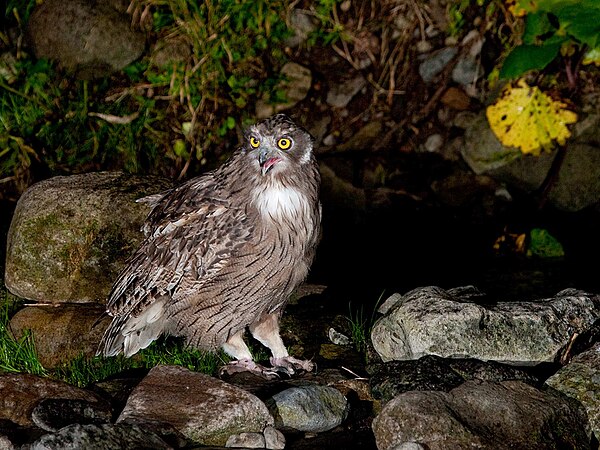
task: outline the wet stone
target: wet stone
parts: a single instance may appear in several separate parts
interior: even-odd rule
[[[390,400],[400,393],[416,390],[448,391],[460,385],[464,380],[462,376],[439,363],[440,358],[424,357],[416,361],[407,362],[401,361],[394,361],[379,365],[375,372],[370,379],[370,385],[374,398],[386,401]]]
[[[387,401],[404,392],[411,391],[422,391],[431,390],[448,392],[468,380],[497,381],[519,380],[532,385],[540,385],[540,380],[526,369],[490,361],[484,361],[473,359],[465,359],[443,358],[429,354],[415,361],[396,361],[375,365],[371,368],[372,374],[369,382],[374,398]]]
[[[44,399],[36,405],[32,412],[32,420],[34,424],[47,431],[56,431],[70,424],[98,424],[110,422],[112,413],[107,404],[101,403],[91,403],[83,400],[69,399]]]
[[[265,440],[265,446],[267,449],[280,450],[284,449],[286,442],[285,436],[278,430],[272,426],[267,426],[263,432]]]
[[[384,406],[372,424],[378,450],[395,450],[407,444],[420,443],[430,450],[461,449],[535,449],[590,448],[590,440],[586,431],[587,421],[581,405],[565,396],[548,391],[542,391],[519,381],[508,381],[499,383],[482,381],[467,381],[449,392],[431,391],[410,391],[399,395]]]
[[[0,435],[5,439],[0,439],[0,449],[4,450],[5,449],[19,448],[29,444],[48,432],[36,426],[21,426],[9,420],[4,419],[0,419]],[[6,444],[4,442],[10,443],[10,445]]]
[[[247,448],[251,449],[260,448],[265,448],[265,439],[263,434],[257,433],[251,433],[245,432],[237,435],[230,436],[225,445],[225,447],[232,448]]]
[[[91,424],[86,425],[74,424],[63,428],[54,434],[47,434],[38,439],[30,446],[30,450],[40,450],[61,449],[65,450],[88,449],[116,450],[127,449],[133,449],[160,450],[173,448],[153,433],[136,425],[120,424],[103,424],[99,425]]]
[[[341,424],[348,417],[349,408],[348,401],[338,390],[331,387],[318,385],[304,385],[287,389],[275,395],[265,402],[275,419],[275,425],[278,429],[319,433],[330,430]]]
[[[105,407],[100,405],[106,402],[92,392],[67,384],[67,383],[29,374],[6,374],[0,376],[0,419],[6,419],[18,425],[27,427],[33,425],[31,413],[41,400],[48,399],[67,399],[80,400],[90,403],[97,403],[100,410]]]
[[[134,389],[118,419],[118,423],[144,424],[153,423],[165,423],[171,425],[188,440],[195,444],[223,446],[231,435],[249,432],[254,433],[263,431],[266,426],[274,423],[264,403],[252,394],[208,375],[191,371],[182,367],[159,365],[150,370],[148,374]]]
[[[15,448],[14,446],[7,436],[0,435],[0,448],[4,450],[12,450]]]

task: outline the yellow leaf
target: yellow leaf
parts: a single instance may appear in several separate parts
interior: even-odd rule
[[[505,0],[505,4],[508,11],[515,17],[524,17],[528,12],[532,12],[537,10],[537,4],[535,0]]]
[[[559,101],[553,100],[536,87],[530,87],[522,79],[518,81],[517,87],[508,87],[497,102],[486,109],[487,118],[492,130],[503,145],[511,147],[519,147],[523,153],[531,153],[539,156],[541,149],[551,149],[554,141],[563,146],[571,134],[567,125],[577,121],[577,115],[572,111],[565,109],[567,105]]]
[[[592,64],[592,63],[596,65],[596,66],[600,66],[600,47],[596,47],[596,48],[591,49],[586,52],[582,61],[584,65]]]

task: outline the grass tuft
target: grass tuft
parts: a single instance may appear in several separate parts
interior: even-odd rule
[[[360,353],[366,353],[367,347],[375,320],[375,316],[376,312],[385,292],[386,291],[382,291],[371,312],[370,316],[366,317],[364,310],[364,305],[359,306],[361,308],[353,309],[351,304],[349,304],[349,314],[347,318],[350,329],[350,337],[356,349]]]
[[[216,373],[217,369],[227,361],[227,357],[223,354],[219,353],[206,352],[186,347],[182,341],[169,338],[162,338],[152,343],[149,347],[130,358],[126,358],[122,356],[110,357],[95,356],[90,358],[82,355],[54,370],[51,376],[77,386],[84,387],[96,382],[101,381],[131,369],[150,369],[158,365],[176,365],[184,367],[192,371],[210,374]]]
[[[24,372],[39,375],[48,375],[47,371],[39,361],[35,347],[35,343],[31,332],[25,332],[20,339],[15,339],[9,329],[9,319],[14,311],[18,309],[19,303],[15,297],[2,288],[1,297],[3,297],[0,309],[0,371],[9,372]]]

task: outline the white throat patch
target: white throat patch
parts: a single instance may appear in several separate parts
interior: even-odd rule
[[[308,202],[305,196],[295,189],[286,187],[276,186],[271,186],[265,189],[255,192],[255,205],[263,217],[278,220],[286,218],[292,220],[296,220],[302,211],[308,211]]]

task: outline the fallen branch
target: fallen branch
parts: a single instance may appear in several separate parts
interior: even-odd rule
[[[90,116],[97,117],[110,123],[117,124],[126,124],[130,123],[134,120],[139,116],[139,112],[134,113],[126,116],[117,116],[109,114],[99,113],[93,112],[89,112],[88,115]]]

